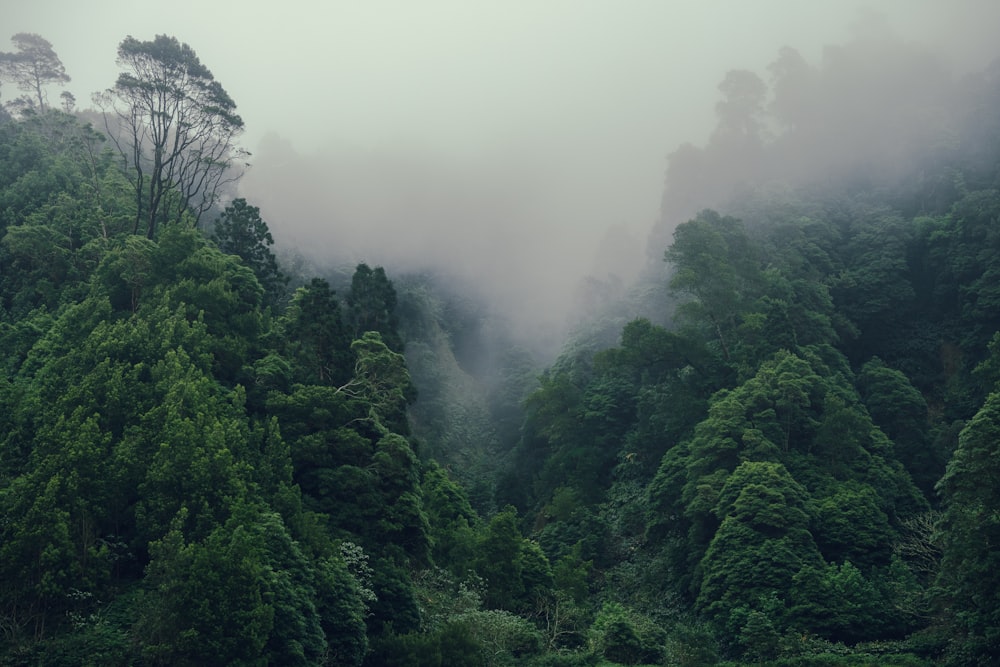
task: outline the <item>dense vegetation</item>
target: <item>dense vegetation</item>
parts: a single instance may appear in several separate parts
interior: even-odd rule
[[[789,665],[990,664],[1000,652],[1000,496],[1000,136],[998,71],[949,85],[952,97],[904,96],[919,127],[879,114],[838,118],[829,102],[851,81],[870,81],[864,41],[844,47],[813,68],[787,49],[775,64],[772,91],[750,72],[733,72],[720,85],[719,128],[705,148],[684,147],[670,158],[657,262],[626,306],[647,315],[619,323],[614,345],[601,344],[606,326],[580,330],[561,357],[537,376],[528,353],[509,349],[476,366],[487,351],[475,307],[426,276],[391,279],[383,268],[284,273],[259,209],[227,192],[240,122],[230,98],[188,47],[171,38],[122,42],[122,61],[162,65],[123,73],[116,102],[136,112],[98,132],[72,111],[48,109],[43,85],[66,79],[48,42],[22,35],[19,54],[2,54],[3,74],[15,78],[30,46],[49,69],[0,122],[0,664],[83,665],[279,664],[284,665],[538,665],[775,663]],[[183,70],[199,94],[175,90],[190,114],[224,114],[175,154],[142,133],[143,112],[170,138],[169,109],[141,107],[144,94]],[[883,137],[877,155],[906,156],[906,167],[891,172],[870,159],[860,172],[842,154],[809,171],[793,159],[837,139],[847,123]],[[182,175],[206,146],[213,165],[197,188]],[[914,55],[894,50],[892,81],[925,85],[921,77],[900,75]]]

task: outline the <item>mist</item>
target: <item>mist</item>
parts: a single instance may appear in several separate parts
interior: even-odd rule
[[[655,202],[646,203],[652,209],[641,227],[605,217],[611,205],[600,201],[601,193],[577,193],[572,179],[519,145],[507,153],[471,160],[416,152],[322,147],[314,153],[301,154],[276,134],[261,141],[253,167],[241,182],[241,192],[261,207],[262,213],[279,232],[280,244],[304,254],[315,266],[351,267],[361,262],[388,267],[392,274],[431,272],[441,281],[489,303],[521,337],[555,334],[569,322],[579,281],[585,275],[615,276],[624,281],[633,280],[642,262],[643,245],[639,240],[652,222]],[[608,244],[609,228],[618,229]],[[632,247],[619,241],[632,237]]]
[[[440,129],[438,117],[419,140],[389,123],[382,140],[325,139],[301,150],[280,131],[262,137],[240,191],[258,204],[282,241],[318,265],[349,267],[359,262],[388,266],[391,274],[430,273],[443,285],[485,303],[490,316],[518,340],[539,347],[562,341],[573,325],[622,295],[642,273],[657,275],[673,229],[705,207],[728,208],[734,199],[766,186],[825,188],[866,178],[883,186],[907,176],[941,146],[928,146],[923,139],[963,130],[961,78],[986,66],[994,54],[970,35],[914,34],[914,13],[891,16],[863,7],[840,15],[837,41],[769,42],[770,53],[741,62],[735,49],[732,61],[714,70],[706,63],[691,62],[683,87],[643,69],[632,85],[669,90],[669,98],[636,110],[636,97],[603,79],[586,90],[585,108],[572,111],[554,91],[533,90],[508,103],[516,107],[539,106],[531,125],[515,115],[504,124],[502,114],[491,118],[499,138],[484,128],[456,143],[477,103],[459,97],[453,136],[430,140]],[[745,100],[726,83],[733,74],[754,77],[762,87],[757,100]],[[465,81],[470,97],[493,85],[489,77]],[[522,63],[528,80],[551,63],[539,52],[537,64]],[[961,19],[996,13],[970,4]],[[650,316],[639,304],[623,317]],[[676,75],[674,63],[663,67]],[[732,127],[745,121],[754,127]]]
[[[128,34],[144,40],[164,32],[190,44],[234,99],[247,127],[242,143],[254,154],[238,194],[258,206],[282,249],[304,255],[320,270],[362,262],[385,266],[391,276],[426,271],[488,303],[491,313],[523,338],[560,336],[584,311],[593,310],[602,288],[629,285],[646,267],[659,264],[674,227],[702,207],[723,206],[735,191],[769,182],[826,182],[832,173],[850,174],[860,155],[886,174],[915,158],[909,147],[938,119],[919,115],[897,123],[907,109],[932,110],[928,102],[951,94],[964,72],[982,69],[996,54],[993,28],[1000,23],[1000,6],[990,0],[881,0],[866,7],[850,3],[789,0],[682,2],[652,0],[522,3],[433,1],[312,4],[296,0],[249,9],[236,2],[102,2],[95,6],[56,0],[40,0],[5,7],[0,13],[8,32],[36,32],[50,41],[73,79],[67,86],[81,104],[116,80],[115,47]],[[753,72],[768,86],[757,150],[738,147],[720,131],[720,84],[733,69]],[[767,67],[779,60],[784,46],[800,55],[805,79],[823,90],[797,124],[775,125],[773,76]],[[867,34],[868,56],[837,70],[837,48],[855,43]],[[868,28],[872,12],[884,16],[882,33]],[[950,109],[934,110],[954,121]]]

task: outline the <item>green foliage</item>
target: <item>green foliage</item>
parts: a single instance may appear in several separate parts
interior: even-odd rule
[[[896,537],[881,506],[883,502],[876,490],[869,485],[852,482],[837,485],[835,493],[820,499],[815,499],[810,510],[813,517],[812,531],[825,557],[832,562],[850,561],[869,569],[874,566],[887,564],[890,553],[890,548]]]
[[[722,489],[717,509],[726,513],[699,566],[702,574],[696,608],[734,638],[744,623],[736,612],[741,608],[761,610],[783,615],[783,610],[767,610],[767,599],[776,594],[781,599],[790,599],[795,585],[794,577],[804,568],[819,567],[823,561],[810,533],[806,529],[808,518],[804,510],[805,490],[794,481],[780,464],[746,462],[741,465]]]
[[[938,486],[943,502],[943,514],[939,527],[942,537],[942,558],[938,584],[946,595],[956,633],[956,644],[951,649],[955,663],[986,664],[987,656],[995,656],[1000,648],[1000,603],[1000,582],[996,550],[991,547],[1000,536],[1000,499],[997,495],[995,481],[999,473],[997,448],[1000,443],[1000,394],[991,393],[979,411],[961,432],[959,443]]]
[[[236,104],[189,45],[167,35],[157,35],[152,41],[141,41],[129,36],[118,45],[117,61],[123,68],[114,86],[98,103],[112,108],[118,122],[115,126],[120,135],[115,141],[129,170],[136,203],[136,216],[132,232],[137,235],[144,224],[147,238],[155,238],[160,222],[179,222],[190,216],[196,223],[219,199],[222,187],[233,180],[232,170],[242,153],[235,145],[235,139],[243,128],[243,121],[236,112]]]
[[[323,655],[334,654],[345,664],[359,664],[365,646],[360,600],[342,563],[330,560],[310,562],[292,539],[278,515],[243,506],[224,526],[220,526],[202,542],[187,542],[181,532],[183,511],[165,538],[151,545],[152,558],[147,578],[151,590],[143,601],[136,627],[144,655],[155,664],[195,664],[206,656],[222,664],[316,664]],[[325,617],[322,612],[337,614]]]
[[[486,667],[497,667],[518,664],[541,651],[542,639],[538,630],[527,620],[508,611],[495,609],[467,612],[457,616],[455,622],[468,628],[469,636],[479,645],[482,664]]]
[[[420,613],[414,585],[406,570],[387,559],[380,559],[373,564],[372,588],[375,600],[370,604],[371,613],[366,619],[369,635],[375,636],[394,632],[404,634],[417,631],[420,626]]]
[[[689,295],[693,299],[680,306],[678,313],[706,331],[714,339],[727,363],[732,359],[733,333],[740,322],[742,313],[757,295],[761,277],[756,258],[757,252],[738,220],[705,210],[697,218],[677,227],[674,233],[674,242],[666,252],[665,259],[675,267],[675,273],[671,281],[671,289],[680,294]]]
[[[979,131],[959,130],[959,146],[986,142],[975,161],[956,152],[939,163],[913,162],[924,174],[890,186],[863,169],[836,193],[785,186],[757,187],[719,213],[709,210],[678,226],[666,255],[673,277],[658,272],[619,309],[648,315],[625,324],[618,345],[602,351],[585,333],[536,382],[537,360],[522,349],[486,355],[485,339],[505,340],[481,307],[420,277],[398,297],[385,269],[358,265],[341,299],[324,279],[303,280],[286,305],[269,227],[245,199],[215,210],[241,123],[227,94],[187,46],[163,35],[149,42],[122,41],[117,145],[129,152],[124,163],[102,147],[103,137],[71,115],[48,109],[43,86],[59,80],[58,67],[35,79],[33,110],[0,121],[0,511],[0,662],[7,664],[277,664],[300,665],[716,664],[723,658],[770,664],[989,664],[997,652],[995,448],[998,418],[997,214],[995,120],[996,77],[969,84]],[[774,65],[769,109],[764,81],[751,72],[731,71],[720,88],[719,125],[706,150],[688,147],[670,157],[664,216],[715,202],[749,165],[763,174],[823,133],[812,102],[840,93],[832,67],[853,68],[838,50],[816,69],[787,49]],[[184,132],[206,130],[208,161],[158,145],[173,111],[146,105],[154,70],[163,75],[157,90],[185,107]],[[216,216],[213,244],[195,227],[209,209]],[[56,67],[47,42],[34,40],[44,63]],[[18,58],[3,53],[0,64],[9,79]],[[937,478],[942,513],[929,511]],[[765,137],[769,119],[783,135]],[[157,144],[165,161],[152,170]]]
[[[368,610],[368,605],[374,598],[374,592],[367,588],[371,581],[363,581],[351,571],[344,559],[328,556],[317,560],[315,570],[315,610],[326,641],[326,653],[333,664],[360,665],[368,647],[364,617]]]
[[[406,433],[406,405],[415,398],[415,389],[410,380],[404,357],[387,346],[378,332],[368,331],[350,344],[356,359],[354,379],[349,383],[349,391],[369,406],[368,418],[377,430],[387,429],[397,433]]]
[[[445,470],[432,461],[424,468],[422,486],[423,507],[427,517],[432,559],[439,567],[445,568],[460,576],[468,572],[473,566],[476,547],[476,530],[480,521],[470,504],[466,492],[460,485],[450,479]]]
[[[282,320],[287,339],[285,343],[286,357],[296,362],[292,376],[302,383],[342,385],[351,377],[353,359],[349,350],[351,339],[341,315],[340,305],[326,280],[315,278],[307,285],[296,290]]]
[[[616,603],[606,601],[597,614],[588,634],[589,638],[588,645],[592,653],[603,657],[615,663],[627,665],[648,664],[659,664],[662,658],[666,633],[649,619]]]
[[[396,291],[382,267],[372,268],[363,263],[358,265],[352,277],[350,289],[347,297],[348,317],[355,339],[363,338],[367,332],[377,332],[393,352],[402,352],[402,341],[397,332],[398,320],[395,312],[397,301]]]
[[[903,373],[889,368],[877,358],[866,363],[858,375],[857,382],[861,396],[874,421],[892,441],[896,457],[904,465],[916,484],[928,497],[932,496],[933,486],[943,473],[947,454],[928,442],[928,407],[926,401]]]
[[[545,555],[537,544],[525,539],[517,526],[516,510],[509,506],[493,517],[482,533],[476,550],[475,571],[484,581],[486,587],[484,602],[487,607],[521,613],[534,611],[540,600],[549,595],[553,584],[551,567]]]
[[[709,626],[703,623],[682,622],[671,628],[666,641],[665,655],[667,660],[682,667],[705,667],[718,664],[719,658],[716,640]]]
[[[228,205],[213,226],[213,238],[223,252],[237,256],[252,270],[268,296],[268,302],[275,304],[281,295],[281,291],[288,280],[279,269],[277,259],[268,246],[274,245],[274,241],[267,224],[260,217],[259,208],[248,204],[244,198],[238,198]]]

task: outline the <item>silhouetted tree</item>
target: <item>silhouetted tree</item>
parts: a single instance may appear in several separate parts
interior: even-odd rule
[[[112,107],[117,116],[117,133],[108,126],[127,166],[134,170],[133,179],[138,209],[134,230],[136,234],[145,218],[147,237],[152,238],[160,221],[179,220],[188,210],[197,224],[202,215],[217,202],[221,188],[240,177],[232,169],[237,158],[247,154],[234,143],[244,126],[235,103],[190,46],[166,35],[159,35],[152,41],[141,42],[129,35],[118,47],[118,63],[126,70],[120,74],[114,87],[96,99],[98,104]]]
[[[70,80],[62,63],[47,40],[34,33],[17,33],[11,39],[17,50],[11,53],[0,53],[0,77],[14,82],[20,90],[30,93],[20,100],[29,107],[37,105],[38,110],[44,111],[47,107],[44,86],[50,83],[64,84]]]
[[[273,297],[278,289],[289,280],[279,270],[276,257],[269,248],[274,242],[267,224],[261,217],[258,207],[248,205],[245,199],[240,198],[233,201],[216,221],[213,233],[213,238],[223,252],[239,256],[249,268],[253,270],[259,281],[269,295]]]

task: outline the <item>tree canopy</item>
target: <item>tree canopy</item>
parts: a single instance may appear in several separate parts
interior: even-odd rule
[[[0,52],[0,78],[6,79],[15,83],[19,90],[26,92],[25,96],[7,103],[16,107],[45,111],[49,107],[46,87],[50,84],[62,85],[70,81],[63,64],[48,41],[39,35],[32,33],[17,33],[11,39],[17,51],[12,52]]]
[[[161,221],[179,221],[187,214],[195,223],[218,202],[224,187],[240,176],[240,160],[245,154],[235,143],[243,128],[243,120],[236,112],[236,104],[189,45],[167,35],[159,35],[149,42],[129,36],[118,46],[118,63],[123,69],[114,85],[101,100],[113,109],[114,117],[106,123],[124,161],[131,169],[137,209],[134,233],[144,224],[147,238],[153,238]]]
[[[1000,377],[996,223],[1000,210],[996,75],[971,80],[961,95],[976,111],[909,93],[914,125],[885,135],[892,146],[922,127],[953,148],[913,150],[914,170],[888,177],[868,169],[818,185],[786,177],[785,166],[850,123],[821,107],[875,77],[857,64],[876,46],[865,41],[831,49],[815,67],[793,50],[781,50],[768,79],[735,69],[721,83],[717,130],[704,148],[689,146],[670,156],[665,194],[685,201],[663,211],[670,234],[653,233],[656,262],[617,307],[622,318],[580,325],[555,361],[541,365],[458,286],[380,266],[286,266],[258,206],[227,191],[242,125],[233,102],[190,47],[171,37],[122,41],[106,127],[117,152],[67,103],[61,112],[48,104],[45,87],[66,80],[50,44],[36,35],[17,35],[17,52],[0,57],[3,76],[26,85],[31,107],[0,127],[0,664],[81,665],[594,665],[598,664],[989,665],[1000,650],[998,594]],[[914,85],[911,71],[902,60],[892,67],[893,83]],[[952,135],[959,110],[978,127]],[[721,174],[716,190],[695,187],[708,172]],[[694,200],[700,206],[678,221],[666,219]],[[864,131],[886,127],[864,110]]]

